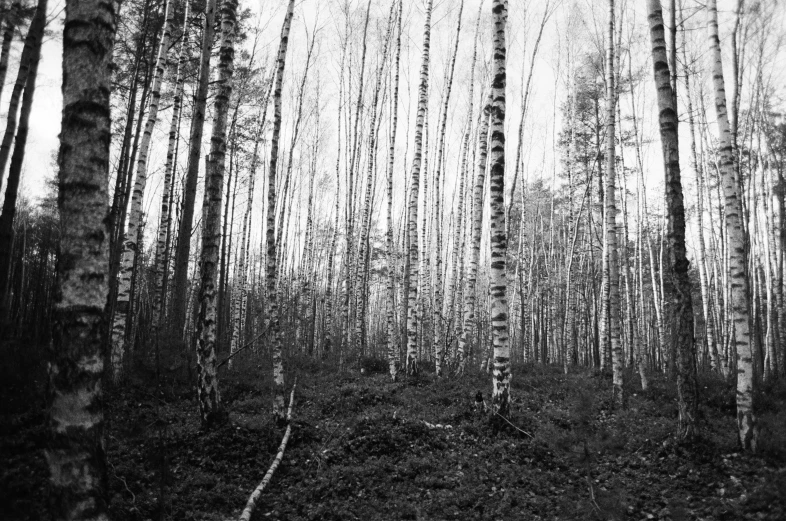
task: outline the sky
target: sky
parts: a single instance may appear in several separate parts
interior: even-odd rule
[[[548,20],[534,64],[530,100],[523,137],[524,173],[527,179],[541,177],[551,184],[559,156],[553,142],[563,126],[560,106],[567,97],[567,80],[571,62],[567,51],[580,54],[601,46],[606,17],[606,0],[550,0],[553,13]],[[338,1],[301,0],[296,3],[285,81],[283,144],[286,155],[294,121],[294,96],[302,74],[309,34],[319,27],[315,62],[307,84],[307,96],[314,96],[317,82],[320,86],[319,130],[322,136],[319,166],[320,185],[328,195],[319,199],[323,219],[331,218],[334,187],[331,174],[336,156],[336,125],[340,39],[344,21]],[[43,46],[22,183],[22,194],[36,199],[44,193],[44,181],[55,176],[53,160],[57,150],[61,108],[61,40],[64,0],[50,5],[48,35]],[[646,73],[635,95],[643,137],[647,189],[652,208],[658,208],[663,174],[655,124],[655,99],[649,62],[649,37],[643,2],[627,0],[623,40],[632,39],[631,68]],[[403,206],[404,187],[411,164],[414,118],[423,29],[423,0],[405,1],[394,205],[398,219]],[[508,30],[507,148],[508,166],[512,169],[525,73],[529,70],[533,47],[546,2],[510,2]],[[445,189],[449,206],[457,180],[461,136],[467,110],[471,55],[480,0],[466,0],[462,21],[462,29],[448,119]],[[455,35],[459,0],[437,0],[434,4],[429,97],[430,147],[434,146],[440,102],[444,93],[444,80]],[[149,162],[151,171],[144,206],[150,222],[157,222],[157,207],[160,196],[167,134],[171,110],[163,106],[155,131]],[[251,8],[260,27],[259,50],[263,62],[268,62],[277,45],[285,2],[241,2],[241,8]],[[365,80],[370,91],[379,54],[379,43],[391,2],[384,0],[371,0],[372,19]],[[706,36],[702,12],[693,0],[684,1],[690,41],[700,63],[705,60]],[[360,32],[366,0],[351,0],[353,15],[352,43],[356,57],[351,68],[357,83]],[[724,61],[728,65],[728,37],[732,23],[734,0],[720,0],[719,9]],[[386,122],[382,127],[376,203],[381,220],[388,131]],[[481,19],[480,58],[490,55],[490,0],[485,0]],[[16,41],[1,102],[3,112],[16,74],[16,64],[22,45]],[[316,119],[313,111],[308,112],[299,143],[307,143],[315,133]],[[784,85],[784,67],[768,67],[773,85]],[[682,161],[684,171],[688,163],[686,125],[681,125]],[[255,221],[261,225],[262,182],[257,182]],[[298,175],[295,180],[299,204],[304,205],[306,184]],[[786,2],[777,2],[775,27],[785,19]],[[782,45],[770,57],[773,63],[785,63]],[[630,95],[620,96],[623,114],[630,109]],[[303,222],[303,211],[297,210],[294,227]],[[480,97],[481,81],[476,79],[475,97]],[[185,158],[185,146],[181,143],[180,162]],[[301,148],[296,149],[295,160],[301,162]],[[390,93],[385,88],[382,93],[389,105]],[[713,122],[714,112],[708,108],[708,121]],[[206,141],[211,130],[209,120],[205,130]],[[164,90],[169,89],[168,76],[164,81]],[[683,119],[684,99],[679,100]],[[625,162],[634,163],[632,154]],[[785,100],[781,89],[779,101]]]

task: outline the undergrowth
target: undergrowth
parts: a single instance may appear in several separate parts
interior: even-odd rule
[[[511,414],[505,421],[491,422],[474,401],[479,392],[488,403],[491,376],[471,370],[461,378],[440,378],[425,370],[418,379],[390,382],[387,361],[370,358],[353,361],[341,372],[335,359],[288,358],[288,386],[298,378],[291,439],[282,463],[260,503],[255,519],[621,519],[783,519],[784,509],[785,386],[773,385],[762,400],[760,455],[739,454],[734,433],[734,390],[723,378],[700,375],[702,437],[690,445],[674,441],[676,410],[674,385],[661,375],[651,375],[651,390],[642,393],[634,373],[629,374],[627,409],[612,409],[610,376],[581,369],[565,375],[559,366],[525,365],[513,367]],[[271,383],[263,362],[248,363],[250,356],[221,371],[221,394],[230,422],[208,432],[199,427],[196,398],[185,372],[177,378],[138,372],[122,387],[110,390],[106,398],[109,493],[112,518],[133,521],[153,519],[216,520],[235,517],[270,464],[284,433],[271,420]],[[8,463],[0,479],[0,519],[41,519],[47,469],[40,449],[45,445],[42,408],[29,412],[8,411],[0,425],[0,456]]]

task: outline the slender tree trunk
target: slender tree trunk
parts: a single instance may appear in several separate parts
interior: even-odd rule
[[[154,73],[155,57],[151,56],[145,68],[141,100],[140,100],[130,153],[121,156],[119,169],[117,175],[122,177],[122,188],[113,202],[113,207],[110,211],[111,232],[110,245],[108,316],[113,316],[117,301],[117,295],[119,283],[118,274],[120,267],[120,262],[124,249],[125,225],[129,202],[133,186],[132,182],[134,170],[132,165],[135,163],[142,131],[146,105],[148,100],[152,77]],[[107,334],[111,335],[112,322],[108,321],[109,330]],[[154,52],[155,42],[151,46],[151,52]],[[128,117],[129,125],[133,118]],[[130,136],[131,130],[125,132]],[[144,45],[140,47],[144,49]]]
[[[435,216],[436,224],[434,232],[436,237],[435,268],[435,274],[433,304],[433,326],[434,332],[433,341],[435,360],[435,371],[437,376],[442,376],[444,357],[443,325],[448,325],[443,314],[442,249],[442,220],[441,201],[442,195],[441,191],[440,178],[443,162],[449,103],[451,93],[461,29],[461,21],[465,2],[461,0],[458,17],[454,47],[447,79],[446,92],[442,108],[441,121],[437,146],[437,158],[435,168]]]
[[[165,260],[165,254],[166,246],[169,240],[169,224],[171,217],[171,209],[170,202],[173,185],[176,158],[175,151],[184,91],[184,68],[188,55],[190,19],[190,0],[185,0],[184,19],[181,45],[173,85],[174,96],[172,117],[170,125],[168,146],[164,174],[164,183],[160,213],[157,242],[155,256],[155,271],[156,281],[153,312],[153,326],[158,329],[160,325],[162,307],[164,283],[166,269]]]
[[[716,0],[708,0],[707,6],[709,41],[719,145],[721,182],[723,186],[725,227],[728,244],[729,277],[731,282],[731,300],[730,304],[733,323],[733,341],[736,348],[737,380],[737,420],[739,443],[744,450],[755,450],[758,432],[755,412],[754,393],[754,377],[753,352],[749,326],[749,291],[746,270],[747,263],[745,245],[745,239],[742,226],[742,207],[738,184],[735,179],[732,137],[727,114],[721,54],[718,31]]]
[[[200,267],[199,313],[196,326],[197,348],[197,386],[202,424],[208,427],[223,420],[218,387],[216,356],[217,294],[216,288],[219,247],[221,240],[221,206],[227,146],[226,141],[229,104],[233,89],[234,59],[238,0],[224,0],[221,9],[221,42],[217,75],[217,87],[211,137],[211,150],[206,159],[206,166],[203,211],[202,240]]]
[[[10,166],[4,201],[0,218],[0,335],[10,334],[11,281],[11,269],[14,239],[14,230],[13,225],[16,212],[18,190],[20,181],[29,127],[28,124],[34,97],[36,79],[44,30],[47,5],[47,0],[39,0],[28,37],[31,42],[32,50],[29,54],[24,92],[22,97],[18,128]]]
[[[458,373],[462,374],[465,369],[466,360],[468,356],[467,337],[471,335],[477,324],[476,308],[477,310],[476,295],[478,269],[480,258],[480,247],[482,227],[484,192],[488,146],[488,139],[491,104],[491,92],[484,104],[478,136],[479,141],[476,178],[473,190],[472,211],[472,233],[470,241],[470,256],[465,279],[467,284],[464,293],[464,326],[459,340],[458,351]],[[475,335],[476,343],[481,335]]]
[[[8,0],[3,0],[2,8],[7,10],[4,14],[4,18],[0,22],[0,26],[5,25],[2,42],[0,49],[0,96],[4,89],[10,51],[11,46],[15,30],[18,23],[18,18],[21,7],[21,0],[14,0],[9,10],[6,6]]]
[[[360,62],[361,67],[359,77],[358,97],[356,104],[355,117],[349,158],[346,165],[347,171],[346,229],[345,238],[345,265],[343,289],[342,316],[342,323],[345,327],[346,340],[343,344],[347,350],[351,345],[352,332],[350,311],[353,292],[353,269],[355,257],[354,250],[354,223],[355,187],[355,175],[356,161],[359,161],[359,145],[358,141],[359,127],[363,105],[366,53],[367,55],[367,38],[370,15],[371,2],[369,0],[366,10],[362,42],[362,52]],[[343,362],[344,349],[341,353]],[[351,82],[348,90],[351,92]],[[351,120],[351,107],[349,116]]]
[[[691,167],[696,178],[697,194],[697,230],[699,250],[697,260],[699,271],[702,300],[702,309],[705,322],[705,334],[710,356],[711,368],[716,371],[723,372],[723,368],[719,360],[719,352],[715,334],[715,327],[713,313],[711,307],[707,268],[707,255],[704,236],[704,193],[703,164],[698,160],[697,156],[695,130],[695,120],[693,111],[692,92],[690,78],[690,72],[687,66],[687,57],[684,43],[683,48],[683,60],[685,72],[685,79],[686,95],[688,106],[688,117],[691,157]]]
[[[504,129],[506,102],[505,98],[506,80],[506,46],[507,0],[493,0],[492,5],[493,25],[494,29],[490,121],[491,146],[490,151],[490,196],[491,210],[490,217],[491,235],[490,239],[491,247],[490,283],[491,305],[490,317],[492,329],[493,357],[493,385],[491,413],[507,417],[510,407],[510,350],[508,332],[507,276],[506,267],[507,245],[504,196],[505,158],[505,136]]]
[[[606,155],[606,172],[604,202],[605,208],[604,247],[605,251],[604,263],[608,267],[604,269],[604,293],[608,295],[608,316],[603,320],[608,320],[609,335],[612,360],[614,402],[618,406],[625,407],[623,383],[622,351],[620,343],[620,323],[619,270],[616,223],[616,179],[615,164],[616,160],[615,147],[615,108],[616,100],[614,46],[614,0],[608,0],[608,29],[606,37]]]
[[[648,16],[651,38],[653,66],[659,113],[659,122],[665,174],[667,231],[669,250],[669,266],[666,289],[669,294],[670,310],[671,343],[676,343],[677,355],[677,386],[679,401],[679,438],[693,439],[697,433],[698,389],[693,341],[693,310],[689,272],[685,241],[685,213],[679,159],[677,98],[671,83],[660,0],[648,0]]]
[[[399,79],[402,28],[403,0],[398,0],[395,67],[393,86],[394,91],[392,101],[391,115],[392,119],[387,171],[387,223],[386,236],[387,276],[386,297],[387,351],[389,363],[389,374],[394,382],[398,380],[399,358],[396,346],[395,301],[395,272],[396,268],[394,239],[393,232],[393,180],[395,151],[398,117]]]
[[[253,205],[253,197],[255,185],[255,174],[258,156],[258,145],[261,138],[262,128],[259,124],[257,134],[254,139],[254,148],[248,182],[248,196],[245,213],[242,222],[240,255],[235,276],[235,282],[233,290],[230,317],[232,325],[232,335],[230,345],[230,354],[235,353],[238,348],[238,344],[240,340],[243,302],[247,292],[247,257],[248,253],[247,240],[247,235],[250,235],[249,230]],[[231,369],[232,365],[232,359],[227,366]],[[261,124],[262,118],[260,114],[259,120]]]
[[[274,90],[274,115],[269,168],[266,240],[267,251],[266,264],[267,311],[269,323],[269,334],[272,338],[274,394],[273,413],[278,422],[284,421],[285,417],[284,388],[284,371],[282,359],[282,351],[281,314],[276,287],[278,273],[275,226],[276,192],[276,178],[279,148],[279,142],[282,122],[281,113],[283,74],[285,67],[285,61],[294,6],[294,0],[290,0],[285,17],[281,33],[281,39],[277,59],[277,69]]]
[[[16,133],[18,122],[19,105],[33,62],[39,59],[43,33],[46,23],[46,1],[38,0],[36,11],[29,28],[20,58],[19,67],[16,81],[14,85],[9,103],[5,130],[0,147],[0,192],[2,189],[5,172],[11,152],[11,147]]]
[[[142,224],[143,212],[142,208],[147,177],[147,164],[153,130],[156,123],[161,93],[161,85],[166,63],[166,59],[173,22],[174,8],[174,0],[168,0],[165,12],[165,18],[156,63],[156,67],[151,87],[151,99],[145,128],[140,147],[136,177],[131,204],[131,212],[125,236],[123,253],[120,268],[117,301],[114,312],[111,345],[112,378],[116,381],[123,377],[125,347],[129,317],[129,302],[131,297],[132,281],[138,250],[138,238]]]
[[[378,108],[384,68],[387,61],[390,37],[393,26],[394,8],[396,4],[391,4],[386,33],[383,41],[382,60],[378,68],[373,97],[370,124],[369,147],[369,154],[366,181],[366,189],[359,245],[358,266],[358,278],[364,278],[368,267],[368,252],[374,182],[375,178],[376,154],[378,139],[377,124],[379,109]],[[366,356],[367,348],[364,335],[366,319],[366,307],[368,300],[368,289],[365,283],[356,285],[356,296],[357,307],[354,327],[355,329],[353,351],[358,352],[360,356]],[[355,349],[359,347],[359,352]]]
[[[63,112],[60,136],[58,209],[60,218],[60,249],[57,266],[57,287],[55,295],[53,341],[49,359],[48,412],[49,443],[45,453],[50,473],[49,500],[51,518],[61,520],[108,520],[106,497],[107,486],[102,389],[104,363],[102,335],[107,294],[108,236],[107,220],[109,155],[111,126],[110,111],[111,68],[115,30],[115,4],[88,0],[78,2],[69,0],[66,5],[63,39]]]
[[[416,122],[414,156],[412,165],[408,198],[409,268],[407,275],[408,290],[407,329],[407,350],[406,367],[408,376],[414,376],[419,373],[418,360],[417,316],[418,282],[419,265],[418,260],[418,207],[420,174],[423,155],[423,130],[427,107],[428,93],[429,56],[430,44],[432,4],[434,0],[428,0],[426,8],[420,76]]]
[[[334,280],[336,251],[338,240],[338,232],[340,220],[340,182],[341,142],[341,113],[343,97],[343,81],[339,81],[338,107],[337,154],[335,174],[336,182],[333,234],[328,255],[327,277],[323,303],[326,327],[324,331],[323,350],[323,356],[329,354],[332,349],[332,326],[333,307],[332,303]],[[342,56],[339,77],[343,78],[346,55],[346,44],[342,50]]]
[[[215,21],[216,0],[207,0],[205,7],[205,15],[198,82],[191,119],[191,128],[189,142],[189,152],[183,203],[174,262],[172,322],[173,331],[180,335],[184,330],[188,308],[188,274],[191,246],[191,238],[202,142],[210,73],[210,59],[215,33]]]

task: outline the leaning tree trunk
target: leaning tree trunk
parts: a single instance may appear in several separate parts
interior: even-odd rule
[[[280,311],[276,286],[278,274],[275,227],[276,191],[276,178],[281,128],[282,121],[281,116],[282,90],[283,78],[288,41],[294,6],[294,0],[290,0],[282,27],[281,38],[277,60],[277,69],[273,95],[274,105],[274,116],[271,142],[270,163],[268,174],[268,190],[266,234],[266,276],[267,312],[269,323],[269,329],[268,333],[272,338],[274,394],[273,413],[278,422],[285,422],[284,381],[284,371],[282,359],[282,339],[280,323]]]
[[[24,91],[22,99],[18,128],[9,170],[9,174],[2,211],[0,215],[0,335],[9,336],[10,332],[9,324],[11,301],[11,268],[13,251],[14,235],[13,223],[15,218],[18,190],[22,172],[22,167],[29,128],[28,124],[33,102],[38,67],[47,5],[47,0],[39,0],[35,16],[28,37],[33,43],[32,49],[29,58]]]
[[[216,5],[216,0],[207,0],[205,7],[205,18],[203,28],[203,36],[200,60],[198,84],[194,100],[194,105],[191,117],[191,126],[189,142],[189,151],[182,209],[175,254],[172,299],[171,319],[172,331],[178,335],[182,335],[187,321],[188,303],[188,274],[191,246],[191,238],[203,133],[210,74],[210,61],[215,31],[214,25]]]
[[[153,326],[158,329],[163,305],[164,294],[163,289],[166,269],[165,260],[165,253],[168,240],[169,224],[171,219],[170,194],[172,190],[176,160],[175,150],[184,91],[184,68],[188,55],[190,19],[190,0],[185,0],[184,18],[182,35],[182,39],[173,87],[174,91],[173,112],[169,130],[167,155],[164,171],[164,183],[159,220],[158,234],[155,255],[155,269],[156,283],[153,305]]]
[[[693,343],[693,310],[689,272],[685,241],[685,213],[679,160],[677,99],[670,78],[661,5],[660,0],[648,0],[648,16],[651,38],[653,64],[658,106],[660,131],[665,174],[667,230],[667,238],[669,246],[669,268],[665,290],[669,293],[670,309],[671,342],[677,344],[677,387],[679,399],[679,438],[692,439],[696,434],[698,405],[697,396],[698,390]]]
[[[49,443],[45,453],[50,473],[49,505],[52,520],[108,520],[106,497],[107,483],[101,386],[104,370],[102,335],[107,294],[108,244],[109,231],[107,226],[109,153],[111,133],[110,103],[111,69],[115,31],[114,3],[91,0],[67,0],[63,33],[63,110],[58,161],[60,240],[54,310],[53,342],[49,360],[48,415]]]
[[[428,94],[429,52],[430,44],[431,16],[433,0],[428,0],[425,17],[423,44],[415,135],[415,147],[410,180],[410,190],[408,199],[409,263],[409,270],[407,274],[408,283],[407,340],[407,350],[406,367],[408,375],[413,376],[418,374],[417,324],[418,242],[418,208],[420,173],[422,161],[423,135],[423,130],[427,107]]]
[[[43,32],[46,24],[46,11],[47,1],[39,0],[36,10],[28,31],[20,58],[16,81],[13,88],[8,108],[6,126],[2,141],[0,145],[0,190],[2,190],[5,171],[11,152],[11,148],[16,132],[18,121],[19,104],[26,84],[32,62],[37,60],[40,53]]]
[[[173,23],[174,6],[175,0],[168,0],[165,12],[165,20],[162,30],[155,71],[151,87],[151,95],[149,108],[139,152],[136,177],[131,203],[131,211],[125,235],[123,252],[120,266],[117,299],[114,311],[111,339],[111,358],[113,379],[117,381],[123,376],[125,347],[129,317],[129,308],[132,290],[132,279],[138,251],[138,240],[143,217],[143,201],[147,178],[147,164],[153,130],[157,121],[157,117],[161,95],[161,85],[166,65],[166,60]]]
[[[718,32],[716,0],[708,0],[707,6],[710,53],[714,91],[720,157],[719,164],[724,196],[725,229],[728,248],[728,265],[731,290],[731,299],[730,304],[733,323],[733,341],[736,348],[737,380],[737,391],[736,396],[739,443],[746,450],[756,450],[757,430],[754,397],[754,371],[752,341],[749,328],[749,290],[746,269],[747,257],[745,247],[745,239],[742,227],[742,206],[734,169],[734,159],[732,155],[732,139],[727,112],[721,53]]]
[[[606,172],[604,202],[605,207],[604,218],[605,222],[604,231],[604,263],[607,267],[604,271],[604,284],[608,298],[608,316],[602,318],[608,321],[609,336],[612,361],[614,403],[619,406],[625,406],[625,398],[623,388],[623,359],[620,338],[620,313],[619,278],[616,221],[615,124],[615,113],[616,95],[614,66],[614,0],[609,0],[606,58]]]
[[[1,96],[5,83],[5,79],[7,71],[11,45],[13,41],[13,37],[17,26],[19,13],[21,6],[21,0],[15,0],[9,9],[6,6],[6,0],[3,0],[2,9],[8,9],[4,14],[4,18],[0,24],[0,26],[5,25],[3,33],[2,45],[0,47],[0,94]]]
[[[490,124],[491,143],[489,180],[491,213],[490,212],[491,244],[490,285],[491,303],[490,317],[492,330],[493,358],[493,386],[491,411],[493,415],[508,416],[510,408],[510,351],[508,331],[507,275],[506,268],[507,242],[505,220],[504,188],[505,166],[505,135],[504,130],[506,101],[505,97],[506,81],[506,46],[507,0],[493,0],[492,7],[494,32]]]
[[[217,87],[211,137],[211,150],[206,159],[206,166],[203,208],[202,243],[200,266],[199,312],[196,327],[197,349],[197,386],[202,424],[208,426],[221,419],[220,397],[218,387],[216,356],[217,294],[216,290],[218,258],[221,239],[221,205],[225,170],[227,123],[234,70],[234,50],[238,0],[225,0],[222,4],[221,42],[217,75]]]

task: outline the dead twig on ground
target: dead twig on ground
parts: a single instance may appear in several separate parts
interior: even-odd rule
[[[501,418],[512,427],[523,434],[527,435],[528,437],[533,438],[533,435],[521,429],[512,423],[506,418],[497,412],[495,410],[495,414]]]

